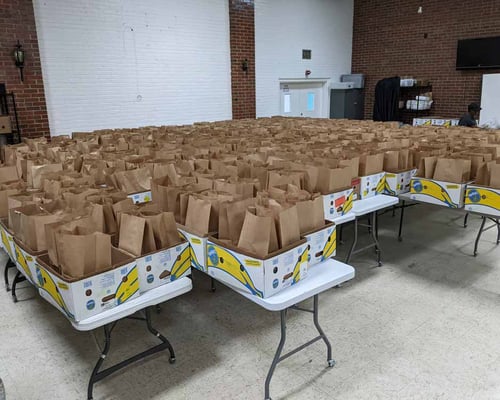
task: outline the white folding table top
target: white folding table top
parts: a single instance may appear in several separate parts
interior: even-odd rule
[[[395,205],[399,203],[399,199],[400,198],[386,195],[377,195],[370,198],[359,200],[354,202],[352,211],[357,217],[361,216]]]
[[[84,320],[77,322],[71,321],[74,328],[80,331],[87,331],[95,329],[129,316],[147,307],[156,305],[189,292],[192,288],[192,282],[190,278],[185,277],[175,281],[150,290],[144,293],[140,296],[125,303]]]
[[[249,293],[237,290],[237,292],[258,305],[270,311],[280,311],[288,308],[300,302],[340,284],[354,278],[355,274],[354,268],[349,265],[343,263],[332,259],[327,260],[309,269],[307,278],[288,288],[266,299],[260,298]]]
[[[355,212],[348,212],[347,214],[330,219],[330,221],[334,222],[336,225],[340,225],[345,223],[350,222],[355,220],[356,216],[354,213]]]

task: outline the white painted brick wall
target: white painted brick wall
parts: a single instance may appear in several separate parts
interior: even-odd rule
[[[255,0],[256,72],[256,109],[258,117],[278,115],[280,111],[280,78],[304,78],[306,68],[312,71],[310,78],[331,78],[331,81],[339,81],[340,75],[351,72],[353,16],[353,0]],[[312,49],[312,60],[302,60],[302,49]],[[325,117],[329,117],[329,103],[323,107]]]
[[[228,119],[232,118],[230,63],[228,0],[34,0],[34,5],[51,134],[56,135],[105,128],[132,127],[150,125],[177,124]]]

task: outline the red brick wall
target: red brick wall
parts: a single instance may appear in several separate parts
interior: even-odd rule
[[[372,118],[375,84],[380,79],[393,76],[412,76],[418,79],[427,79],[431,81],[435,103],[432,110],[432,115],[447,117],[457,117],[466,112],[468,103],[480,101],[482,78],[483,73],[500,72],[493,70],[471,71],[455,71],[457,39],[462,39],[493,36],[500,36],[500,0],[487,0],[478,2],[442,0],[354,0],[353,60],[352,67],[353,73],[366,73],[366,91],[365,118]],[[423,14],[417,14],[418,6],[423,6]]]
[[[0,0],[0,83],[5,83],[8,92],[15,92],[20,126],[22,136],[40,136],[49,134],[49,129],[43,82],[33,7],[31,0]],[[25,52],[24,84],[20,79],[19,71],[14,65],[13,52],[18,39],[22,45]]]
[[[231,61],[232,107],[233,119],[250,118],[255,118],[256,114],[255,81],[255,51],[254,0],[229,0],[230,39]],[[244,72],[241,65],[246,58],[248,61],[248,71]]]

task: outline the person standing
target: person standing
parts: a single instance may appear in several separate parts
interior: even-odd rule
[[[476,103],[472,103],[468,105],[468,113],[462,116],[459,121],[458,125],[460,126],[473,127],[477,127],[477,123],[476,119],[479,117],[479,113],[481,109],[481,107]]]

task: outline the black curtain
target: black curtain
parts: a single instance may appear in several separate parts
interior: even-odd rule
[[[397,121],[399,117],[400,80],[400,77],[384,78],[378,82],[375,89],[375,100],[373,112],[373,121]]]

